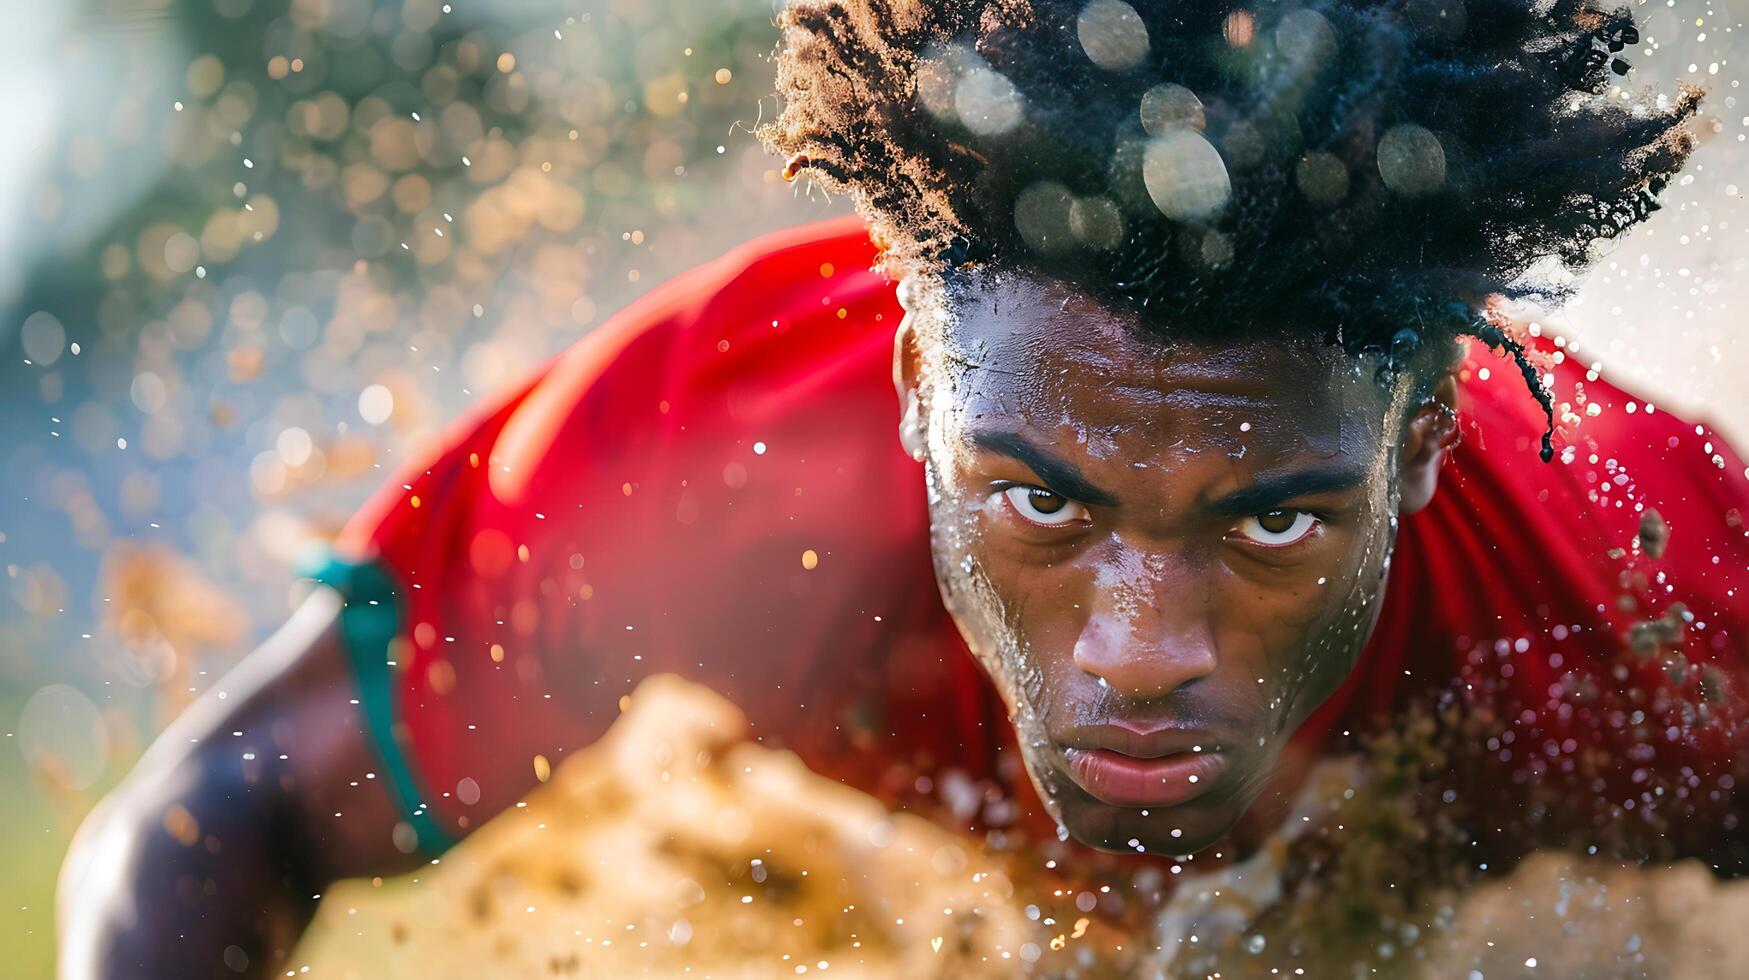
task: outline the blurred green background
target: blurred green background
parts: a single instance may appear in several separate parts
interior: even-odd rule
[[[53,879],[71,829],[162,725],[284,617],[292,603],[291,561],[338,526],[391,467],[469,403],[578,337],[641,291],[755,233],[847,210],[804,184],[786,184],[750,132],[772,113],[773,0],[78,0],[5,0],[0,54],[0,266],[0,758],[0,976],[41,977],[52,972]],[[1565,317],[1585,356],[1650,395],[1742,434],[1749,414],[1749,351],[1738,328],[1749,298],[1748,105],[1738,91],[1745,0],[1645,4],[1635,86],[1689,81],[1710,90],[1702,150],[1658,217],[1614,249]]]

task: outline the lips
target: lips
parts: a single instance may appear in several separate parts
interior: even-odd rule
[[[1185,803],[1208,792],[1227,768],[1228,761],[1219,740],[1206,730],[1170,727],[1147,730],[1114,719],[1114,723],[1075,727],[1059,740],[1070,777],[1093,797],[1109,805],[1125,807],[1166,807]]]
[[[1227,768],[1226,756],[1216,752],[1183,752],[1156,758],[1138,758],[1107,749],[1067,748],[1064,753],[1070,776],[1092,796],[1110,805],[1125,807],[1167,807],[1186,803],[1206,793]]]

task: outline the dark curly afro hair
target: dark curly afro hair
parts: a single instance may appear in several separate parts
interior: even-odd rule
[[[1631,95],[1615,86],[1639,37],[1631,15],[1569,0],[1266,0],[1248,5],[1202,0],[800,0],[783,11],[778,83],[784,110],[760,136],[789,159],[786,175],[808,174],[830,189],[847,192],[870,223],[888,275],[936,274],[949,283],[970,269],[1015,269],[1062,280],[1157,327],[1219,335],[1263,327],[1312,332],[1357,354],[1373,353],[1391,373],[1467,333],[1514,357],[1546,410],[1550,402],[1518,343],[1480,314],[1489,295],[1557,300],[1602,242],[1645,218],[1692,148],[1698,91]]]

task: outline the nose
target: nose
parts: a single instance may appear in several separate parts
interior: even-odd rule
[[[1080,669],[1103,680],[1110,688],[1130,700],[1158,699],[1215,672],[1216,658],[1213,637],[1201,602],[1192,596],[1156,596],[1149,607],[1114,608],[1110,600],[1099,602],[1077,639],[1072,659]]]

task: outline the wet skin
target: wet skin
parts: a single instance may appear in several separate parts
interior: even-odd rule
[[[895,344],[895,377],[905,409],[900,436],[926,467],[936,575],[948,610],[1008,704],[1033,781],[1058,820],[1075,838],[1099,848],[1187,854],[1209,846],[1234,826],[1264,791],[1290,735],[1351,671],[1380,610],[1397,517],[1427,504],[1454,429],[1450,375],[1416,398],[1409,378],[1381,387],[1370,364],[1321,343],[1291,343],[1278,337],[1201,344],[1145,331],[1132,316],[1102,308],[1070,288],[1014,275],[989,274],[951,292],[903,289],[911,310]]]

